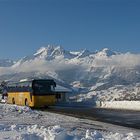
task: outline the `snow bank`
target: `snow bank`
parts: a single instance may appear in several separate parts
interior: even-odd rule
[[[103,135],[99,132],[95,130],[95,131],[86,130],[84,136],[75,135],[71,135],[67,133],[67,131],[59,126],[52,126],[47,128],[43,126],[34,125],[28,126],[21,125],[17,125],[13,124],[15,125],[0,125],[0,140],[6,139],[11,140],[139,140],[139,138],[134,136],[134,134],[132,133],[123,134],[115,133],[114,134],[112,133],[111,132],[105,135]]]
[[[101,107],[105,108],[120,109],[135,110],[136,110],[140,111],[140,101],[104,101],[106,102],[102,102],[100,103]]]
[[[35,125],[27,126],[29,125],[17,125],[13,124],[15,125],[6,125],[8,126],[4,125],[0,125],[0,139],[2,140],[2,139],[19,140],[73,140],[78,137],[76,136],[72,136],[68,135],[64,129],[59,126],[52,126],[47,128],[47,127]]]

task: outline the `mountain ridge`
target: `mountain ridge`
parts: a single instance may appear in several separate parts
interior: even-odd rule
[[[128,87],[129,85],[136,84],[140,83],[140,54],[122,53],[115,52],[107,48],[105,48],[100,51],[91,52],[88,50],[84,49],[80,51],[68,51],[64,49],[60,46],[55,46],[49,45],[46,47],[42,47],[33,54],[29,56],[24,57],[10,65],[6,67],[0,67],[0,79],[3,80],[14,79],[18,80],[22,78],[27,78],[30,76],[47,78],[47,77],[55,79],[59,83],[61,83],[74,90],[82,94],[90,92],[94,89],[94,91],[99,91],[107,90],[118,85],[122,85]]]

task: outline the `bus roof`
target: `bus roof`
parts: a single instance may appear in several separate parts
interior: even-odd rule
[[[22,79],[19,81],[12,81],[7,84],[10,85],[23,83],[27,83],[25,82],[31,83],[35,81],[45,81],[49,83],[53,83],[52,84],[56,82],[52,79],[41,79],[37,78],[39,79]]]

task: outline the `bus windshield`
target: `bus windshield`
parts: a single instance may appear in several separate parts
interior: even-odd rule
[[[34,92],[32,93],[37,94],[48,94],[52,93],[55,89],[56,84],[55,83],[53,80],[34,80],[33,83],[32,87],[33,85],[33,90]]]

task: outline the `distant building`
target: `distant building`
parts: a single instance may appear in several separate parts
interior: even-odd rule
[[[56,94],[56,98],[57,102],[64,102],[68,101],[68,94],[72,92],[73,91],[69,89],[59,85],[57,85],[55,89]]]

